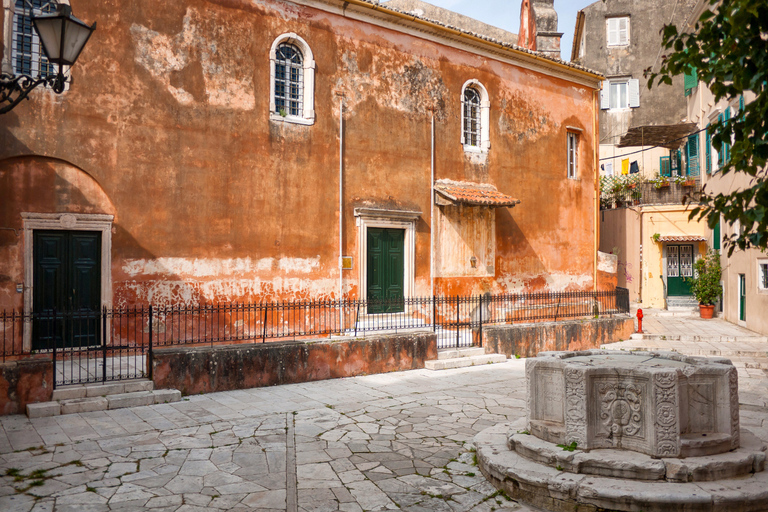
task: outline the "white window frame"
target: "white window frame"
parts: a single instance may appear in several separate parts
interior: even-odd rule
[[[616,17],[606,18],[606,42],[608,47],[615,47],[628,46],[630,41],[630,20],[629,16],[620,16]],[[625,24],[625,28],[622,32],[621,26],[622,20]]]
[[[106,214],[50,213],[41,213],[21,212],[24,243],[24,288],[23,297],[25,320],[23,326],[23,348],[26,353],[32,349],[32,332],[31,315],[33,306],[34,288],[34,263],[33,236],[35,230],[96,231],[101,233],[101,265],[100,269],[101,307],[112,308],[112,280],[111,276],[112,262],[112,242],[111,238],[114,216]]]
[[[578,150],[580,134],[576,131],[569,130],[566,132],[567,146],[567,179],[578,179]]]
[[[756,263],[757,267],[757,293],[764,294],[768,294],[768,274],[768,258],[758,258]],[[764,283],[767,286],[763,286]]]
[[[757,290],[759,294],[768,294],[768,286],[764,286],[764,284],[768,279],[768,258],[760,258],[756,260],[757,272]]]
[[[275,39],[270,50],[270,77],[269,88],[270,92],[269,117],[271,121],[292,123],[306,125],[313,125],[315,121],[314,100],[315,62],[312,51],[304,39],[294,33],[285,33]],[[296,46],[302,54],[303,62],[303,111],[301,116],[288,115],[284,116],[276,112],[275,93],[276,61],[277,48],[284,43]]]
[[[490,121],[489,114],[490,104],[488,92],[482,84],[476,79],[470,79],[463,84],[460,97],[461,101],[461,142],[465,152],[487,152],[490,148],[489,129]],[[479,93],[480,97],[480,144],[477,146],[467,144],[464,137],[465,126],[464,111],[464,95],[465,91],[468,87],[473,89]]]
[[[616,112],[627,111],[633,108],[638,108],[640,105],[640,91],[639,80],[628,77],[624,78],[615,78],[603,81],[601,90],[600,107],[603,110],[608,110]],[[617,98],[614,102],[614,98],[620,97],[620,86],[625,86],[625,101],[620,105]]]
[[[4,39],[1,72],[14,76],[19,76],[23,74],[15,69],[15,59],[16,55],[14,39],[17,24],[16,15],[16,0],[3,0],[4,20],[3,29]],[[33,54],[44,55],[39,41],[39,37],[33,28],[32,35]],[[37,78],[40,72],[40,62],[34,59],[31,61],[31,69],[28,75]],[[48,0],[47,3],[54,7],[58,4],[64,4],[69,2],[63,0]],[[65,76],[69,77],[69,66],[65,66],[61,69]],[[58,72],[58,68],[52,65],[54,74]],[[65,82],[65,90],[68,90],[69,82]],[[44,2],[43,7],[47,6]]]

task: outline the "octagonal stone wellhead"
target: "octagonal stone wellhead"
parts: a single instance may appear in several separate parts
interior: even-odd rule
[[[634,352],[590,350],[577,352],[545,352],[526,361],[527,416],[514,422],[490,427],[475,437],[478,465],[490,482],[513,498],[547,510],[612,511],[768,511],[768,473],[764,471],[767,447],[765,442],[739,426],[738,372],[729,359],[690,357],[671,352]]]
[[[629,353],[610,351],[588,351],[584,352],[544,352],[526,361],[527,391],[529,418],[528,430],[535,436],[556,444],[575,445],[584,450],[603,448],[627,449],[657,457],[685,457],[726,452],[739,447],[738,377],[736,368],[726,359],[693,358],[673,353]]]

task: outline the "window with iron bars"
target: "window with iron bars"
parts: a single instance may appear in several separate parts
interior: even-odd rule
[[[304,95],[303,86],[303,57],[300,51],[293,45],[285,43],[277,47],[275,62],[275,112],[281,115],[301,116],[303,112],[303,99]]]
[[[26,75],[34,77],[44,77],[56,75],[56,71],[53,65],[49,63],[43,51],[37,34],[33,27],[32,20],[32,14],[39,14],[52,12],[56,10],[57,2],[48,0],[14,0],[13,19],[10,48],[12,70],[14,75]]]
[[[464,118],[464,144],[468,146],[472,146],[476,147],[480,146],[481,136],[481,98],[479,93],[475,88],[467,87],[464,92],[464,110],[463,114]]]

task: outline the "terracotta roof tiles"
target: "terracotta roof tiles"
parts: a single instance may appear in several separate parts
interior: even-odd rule
[[[512,207],[521,202],[519,200],[498,191],[493,185],[464,182],[458,182],[447,180],[440,180],[435,183],[435,190],[438,194],[456,204],[463,204],[479,206],[504,207]]]

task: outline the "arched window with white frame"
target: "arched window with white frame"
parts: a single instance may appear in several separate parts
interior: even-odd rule
[[[270,119],[277,121],[283,121],[302,124],[313,124],[315,119],[314,108],[314,76],[315,64],[311,50],[306,42],[300,37],[293,33],[280,35],[274,42],[270,51]]]
[[[478,80],[469,80],[463,85],[461,98],[462,108],[462,122],[461,141],[466,151],[486,151],[490,148],[489,131],[489,110],[490,104],[488,94],[483,85]]]

